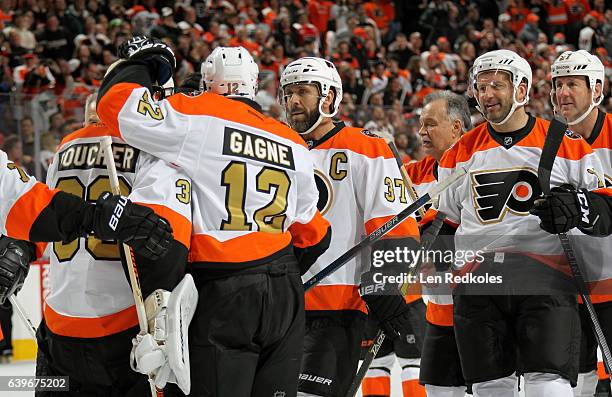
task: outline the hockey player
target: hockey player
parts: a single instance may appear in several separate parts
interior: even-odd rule
[[[452,325],[452,298],[449,290],[446,295],[436,290],[433,295],[428,295],[428,302],[426,310],[427,324],[424,316],[414,318],[415,332],[406,339],[385,340],[372,364],[362,384],[362,395],[367,396],[390,396],[391,372],[397,355],[402,371],[402,388],[404,397],[425,396],[425,387],[429,396],[445,396],[441,392],[450,393],[455,392],[461,397],[465,394],[465,383],[462,376]],[[426,96],[421,114],[419,131],[427,157],[420,161],[405,165],[409,177],[419,197],[424,194],[435,185],[437,162],[445,151],[466,131],[472,127],[467,101],[462,97],[449,91],[439,91]],[[369,333],[370,339],[375,335],[375,331]],[[419,386],[419,379],[425,386]],[[408,304],[412,297],[407,297]]]
[[[37,360],[37,376],[70,376],[70,393],[76,395],[108,395],[141,396],[150,394],[147,378],[130,369],[130,354],[133,338],[138,332],[138,320],[130,285],[123,268],[118,244],[89,237],[54,243],[50,254],[50,292],[46,299],[44,318],[38,332],[39,356]],[[169,248],[169,254],[154,261],[135,255],[134,259],[150,322],[149,329],[166,328],[158,319],[150,301],[161,299],[165,305],[171,292],[184,277],[191,234],[191,180],[177,168],[129,146],[114,134],[113,141],[113,153],[123,195],[167,218],[175,236]],[[85,112],[85,127],[68,135],[62,140],[47,174],[47,185],[89,200],[101,192],[110,189],[109,177],[99,144],[101,138],[113,134],[105,125],[97,123],[96,94],[88,96]],[[53,395],[53,392],[37,392],[39,396]]]
[[[526,396],[571,396],[578,372],[578,351],[572,348],[579,343],[580,330],[576,296],[572,281],[563,271],[562,251],[558,238],[548,233],[577,226],[596,234],[607,233],[609,208],[600,204],[606,200],[598,189],[597,173],[601,173],[601,164],[588,145],[581,139],[564,135],[550,181],[555,186],[570,184],[581,193],[592,195],[591,214],[580,224],[581,217],[565,219],[554,218],[558,212],[567,208],[580,214],[578,201],[565,198],[569,193],[556,189],[551,195],[543,199],[534,211],[540,219],[529,212],[540,191],[537,178],[537,168],[549,122],[529,116],[524,110],[532,80],[531,68],[527,62],[512,51],[499,50],[486,53],[476,59],[472,73],[473,87],[480,110],[487,121],[466,134],[443,155],[439,163],[439,178],[443,179],[459,165],[471,173],[457,188],[441,193],[439,208],[457,228],[455,236],[456,253],[481,258],[479,262],[455,261],[454,268],[461,276],[473,272],[491,281],[479,284],[459,284],[453,292],[455,333],[463,374],[476,396],[514,397],[517,392],[517,373],[524,374]],[[501,277],[501,285],[496,282],[499,278],[489,279],[489,275]]]
[[[86,237],[93,231],[94,236],[107,240],[117,239],[130,245],[141,254],[151,258],[157,258],[165,254],[172,238],[171,229],[166,221],[147,208],[135,204],[120,196],[101,195],[95,203],[90,203],[70,194],[56,190],[52,190],[28,175],[17,165],[9,161],[5,152],[0,151],[0,216],[1,247],[0,256],[5,258],[0,264],[0,303],[19,291],[29,270],[29,263],[36,258],[36,249],[26,241],[41,242],[58,241],[71,241],[80,236]],[[42,254],[42,244],[37,255]],[[25,242],[16,242],[11,237]]]
[[[321,58],[305,57],[290,63],[283,71],[280,82],[284,107],[290,126],[304,136],[315,164],[315,173],[319,190],[319,208],[335,230],[329,249],[303,277],[308,279],[350,248],[366,234],[370,233],[404,208],[409,200],[401,175],[390,149],[384,140],[363,129],[346,127],[343,123],[333,123],[332,118],[338,111],[342,96],[342,84],[334,64]],[[408,306],[395,285],[386,285],[384,295],[365,293],[361,298],[359,290],[359,280],[364,272],[362,291],[371,291],[374,286],[371,279],[376,270],[369,271],[369,261],[358,256],[306,293],[306,333],[304,343],[304,353],[298,396],[345,396],[356,371],[365,324],[366,304],[370,313],[390,338],[414,334],[410,324],[410,318],[415,309]],[[390,232],[373,251],[405,246],[413,248],[417,245],[418,227],[414,218],[409,218]]]
[[[419,380],[426,387],[428,397],[464,397],[466,389],[462,373],[453,329],[452,300],[448,286],[441,285],[446,290],[434,289],[428,297],[426,316],[427,322],[425,336],[421,356]],[[407,164],[406,169],[418,195],[422,196],[436,184],[438,162],[445,151],[461,137],[464,133],[472,128],[468,104],[465,98],[449,91],[441,91],[427,95],[420,117],[420,127],[419,131],[427,157],[418,162]],[[445,224],[444,229],[453,228]],[[423,292],[427,292],[426,284]],[[431,249],[440,249],[435,246]]]
[[[194,277],[199,295],[199,303],[189,331],[192,387],[190,395],[241,396],[295,395],[301,357],[304,327],[303,290],[300,277],[327,247],[332,229],[316,209],[317,193],[311,160],[302,139],[290,128],[263,115],[253,100],[257,85],[258,68],[245,48],[216,48],[202,65],[207,92],[196,95],[176,94],[156,103],[151,100],[150,89],[154,82],[162,85],[171,77],[175,67],[175,56],[166,45],[156,40],[137,37],[127,42],[120,52],[128,58],[115,66],[102,82],[98,111],[99,117],[128,143],[176,165],[192,178],[194,214],[190,254],[190,272]]]
[[[609,187],[612,183],[612,162],[610,156],[612,145],[612,116],[597,108],[603,98],[603,84],[605,80],[605,69],[599,58],[583,50],[573,52],[569,50],[560,55],[551,67],[553,86],[551,93],[551,101],[556,113],[564,117],[572,132],[581,135],[592,148],[604,167],[603,182]],[[612,237],[608,237],[603,240],[582,235],[574,246],[585,269],[585,277],[594,293],[591,298],[605,337],[608,343],[612,342],[612,294],[603,288],[605,281],[612,280],[612,275],[605,265],[612,261]],[[590,325],[590,319],[583,305],[579,305],[582,324],[582,340],[580,353],[580,373],[577,386],[574,390],[574,395],[578,397],[594,396],[597,385],[597,344]]]

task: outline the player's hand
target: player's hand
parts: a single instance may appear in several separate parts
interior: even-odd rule
[[[360,293],[362,298],[368,307],[369,315],[372,316],[387,335],[393,338],[412,333],[409,318],[409,309],[403,297],[399,292],[398,285],[392,284],[375,283],[372,278],[377,271],[371,271],[362,275],[362,279],[360,287]]]
[[[147,65],[151,73],[151,77],[160,85],[164,85],[173,75],[176,68],[176,59],[175,55],[170,47],[159,39],[142,36],[136,36],[125,42],[118,48],[118,54],[119,58],[144,61]]]
[[[531,214],[540,217],[540,227],[547,232],[554,234],[565,233],[574,228],[577,227],[586,232],[591,229],[596,217],[593,211],[589,211],[590,203],[586,189],[575,190],[561,187],[552,188],[551,194],[539,198],[534,202],[534,206],[530,211]]]
[[[94,215],[93,226],[94,236],[104,240],[111,240],[116,239],[125,243],[132,247],[140,254],[150,259],[155,260],[165,255],[173,238],[171,228],[168,222],[154,213],[150,208],[135,204],[125,197],[112,194],[105,191],[97,200]]]
[[[6,299],[12,295],[18,293],[22,287],[29,270],[30,262],[36,259],[36,250],[34,244],[26,241],[16,240],[2,235],[0,238],[0,304],[3,304]]]

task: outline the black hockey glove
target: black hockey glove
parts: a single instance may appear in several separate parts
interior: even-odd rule
[[[30,262],[36,259],[36,249],[35,245],[29,242],[21,240],[16,240],[2,235],[0,238],[0,305],[4,303],[10,296],[19,292],[22,287],[29,270]]]
[[[381,272],[378,270],[374,270],[363,274],[360,287],[360,293],[362,298],[366,303],[368,307],[369,313],[379,324],[385,334],[392,338],[412,333],[412,330],[409,319],[409,309],[403,297],[400,293],[398,284],[382,283],[378,283],[374,282],[374,275]],[[389,274],[387,271],[383,274]]]
[[[119,58],[144,61],[147,65],[151,74],[151,78],[156,81],[160,85],[164,85],[174,74],[176,67],[176,58],[171,48],[159,39],[142,36],[136,36],[122,44],[118,49],[118,54]]]
[[[140,254],[150,259],[155,260],[165,255],[173,238],[171,228],[167,221],[154,213],[150,208],[135,204],[125,197],[112,194],[105,191],[97,200],[93,220],[93,231],[95,236],[103,240],[111,240],[116,239],[129,245]]]
[[[575,190],[563,187],[556,187],[551,190],[551,194],[537,199],[534,203],[534,207],[530,211],[531,214],[539,217],[541,221],[539,226],[544,230],[553,234],[565,233],[576,227],[588,234],[597,220],[596,212],[590,209],[591,205],[587,190],[583,189]]]

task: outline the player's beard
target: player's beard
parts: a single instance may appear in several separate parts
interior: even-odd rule
[[[513,103],[510,99],[505,101],[500,101],[499,110],[492,111],[488,111],[486,107],[484,107],[484,115],[487,120],[492,123],[498,123],[504,120],[510,111],[512,107]]]
[[[312,110],[304,109],[304,113],[306,116],[304,120],[294,120],[290,114],[289,119],[289,123],[293,129],[299,133],[303,133],[307,131],[316,123],[319,118],[320,114],[319,110],[317,109]]]

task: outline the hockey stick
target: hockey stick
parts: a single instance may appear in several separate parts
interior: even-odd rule
[[[467,172],[464,168],[460,168],[443,181],[441,181],[428,192],[399,213],[393,217],[380,227],[375,230],[346,252],[304,283],[305,292],[333,273],[358,254],[363,249],[369,246],[380,239],[386,234],[400,223],[439,195],[443,191],[459,179],[463,177]]]
[[[129,246],[125,244],[119,244],[124,253],[126,259],[128,272],[132,291],[135,303],[136,311],[140,328],[140,334],[144,335],[148,333],[148,326],[146,313],[144,303],[134,260],[133,253]],[[104,136],[101,140],[100,145],[105,157],[105,162],[109,175],[109,179],[112,193],[116,195],[121,195],[114,157],[112,153],[112,138],[109,136]],[[152,380],[151,376],[149,376],[149,382],[152,397],[163,397],[163,390],[157,389]]]
[[[363,361],[356,374],[346,395],[346,397],[353,397],[357,392],[371,365],[384,341],[386,336],[383,330],[379,329],[374,339],[374,342],[366,354]],[[425,252],[430,249],[438,235],[446,217],[444,214],[439,212],[436,216],[431,225],[423,235],[421,241],[421,247]],[[411,279],[418,271],[422,262],[418,262],[409,272],[408,279]],[[405,291],[402,291],[402,295],[405,295]],[[404,284],[402,288],[408,284]]]
[[[612,355],[604,335],[585,283],[583,273],[576,257],[568,235],[561,232],[558,236],[566,256],[578,292],[582,299],[591,319],[591,324],[598,344],[602,352],[603,360],[607,368],[609,374],[612,362]],[[557,153],[563,139],[567,126],[563,123],[555,119],[553,119],[547,132],[538,167],[538,178],[541,189],[544,195],[548,195],[551,193],[550,184],[551,173]]]
[[[399,153],[394,142],[389,140],[387,143],[391,150],[402,175],[404,182],[407,187],[408,192],[414,202],[418,199],[418,195],[411,180],[403,163],[401,160]],[[418,211],[421,217],[421,219],[425,217],[425,210],[422,206]]]
[[[19,316],[30,333],[36,342],[37,339],[36,334],[37,330],[32,323],[25,311],[23,307],[17,299],[15,295],[10,295],[9,300],[13,306],[16,310]]]

